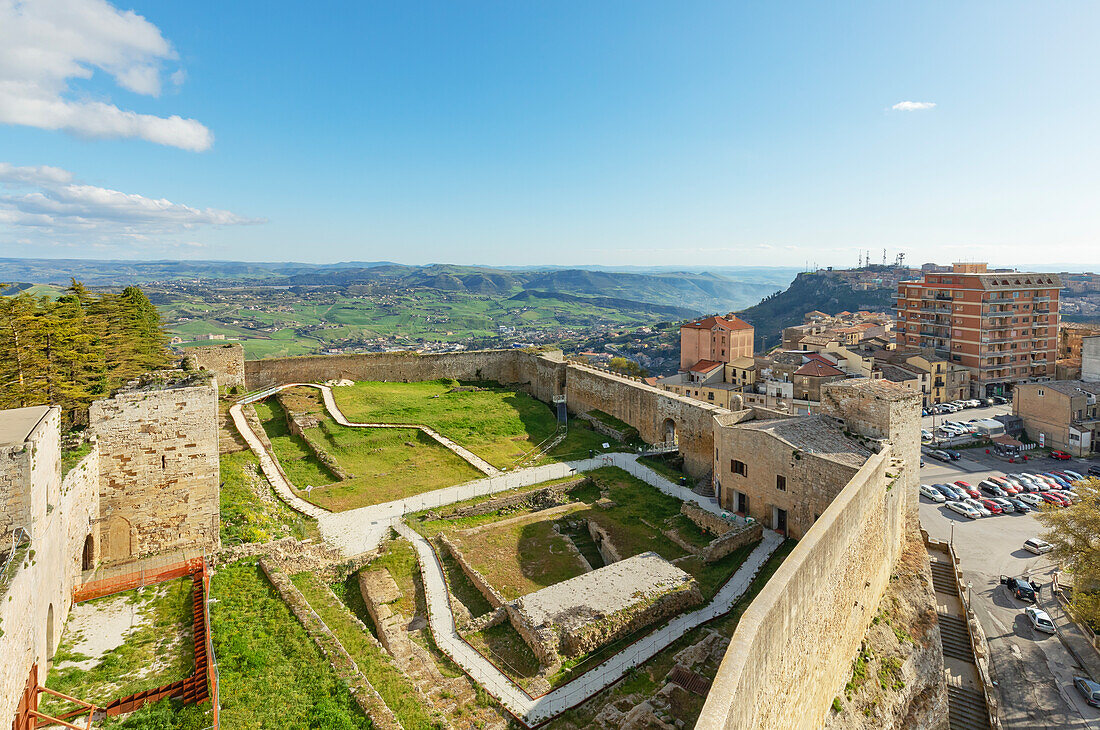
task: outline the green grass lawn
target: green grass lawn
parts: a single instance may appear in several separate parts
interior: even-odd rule
[[[465,636],[466,641],[487,657],[516,683],[525,688],[530,684],[530,680],[538,675],[540,665],[537,657],[521,636],[507,620],[496,626]]]
[[[194,665],[191,596],[192,580],[182,578],[85,602],[74,607],[53,660],[54,664],[46,684],[50,689],[103,706],[112,700],[186,678],[192,673]],[[44,695],[43,704],[46,712],[59,711],[72,705]]]
[[[481,478],[483,474],[451,451],[417,429],[349,428],[327,421],[323,426],[306,430],[354,478],[312,490],[310,500],[327,509],[338,511],[387,502]]]
[[[355,662],[359,669],[376,690],[406,730],[431,730],[439,726],[410,682],[393,663],[389,656],[371,641],[368,634],[353,620],[350,612],[316,575],[309,573],[300,573],[292,576],[292,581],[324,622],[336,636]]]
[[[253,404],[271,444],[273,451],[283,470],[294,486],[303,491],[308,486],[320,486],[330,484],[335,481],[333,476],[320,462],[302,439],[290,433],[285,418],[284,410],[275,398],[270,398]]]
[[[503,595],[505,599],[510,600],[585,573],[584,565],[567,546],[567,539],[553,530],[559,515],[549,518],[540,518],[536,512],[530,519],[493,528],[486,528],[476,533],[452,535],[470,565],[484,576],[487,581]]]
[[[221,568],[213,577],[213,593],[216,601],[211,607],[212,634],[220,673],[221,727],[242,730],[285,728],[293,730],[352,730],[369,728],[371,724],[351,698],[348,688],[336,675],[307,634],[252,560],[243,560]]]
[[[220,492],[220,510],[221,538],[225,543],[246,542],[264,542],[289,536],[301,539],[318,535],[316,521],[292,510],[276,498],[265,478],[260,475],[258,461],[250,450],[221,455],[220,468],[222,482]],[[272,495],[274,502],[260,500],[253,490],[258,488],[266,490]]]
[[[557,427],[556,416],[548,405],[523,392],[489,383],[476,383],[476,390],[455,390],[460,384],[449,379],[414,383],[366,382],[334,389],[334,394],[340,408],[350,420],[359,422],[414,423],[426,425],[467,448],[498,468],[509,468],[539,444],[554,434]],[[601,445],[609,439],[571,420],[569,437],[551,453],[549,459],[566,459],[584,457],[593,449],[602,450]],[[466,389],[475,384],[461,384]]]
[[[418,429],[363,428],[341,426],[328,416],[318,390],[301,386],[280,393],[281,402],[270,398],[270,417],[264,418],[264,427],[284,468],[289,469],[283,457],[304,462],[291,465],[298,478],[317,480],[328,471],[309,448],[305,440],[292,435],[286,430],[283,407],[296,414],[309,414],[320,419],[320,425],[305,430],[306,437],[323,452],[328,454],[351,478],[334,482],[329,475],[327,484],[319,486],[317,481],[298,482],[293,475],[291,480],[300,488],[310,483],[317,487],[304,496],[311,502],[331,511],[341,511],[395,500],[480,478],[484,475],[460,457]],[[305,460],[298,455],[305,452]]]

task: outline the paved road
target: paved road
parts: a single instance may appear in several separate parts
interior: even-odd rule
[[[1047,587],[1053,566],[1047,558],[1036,556],[1022,549],[1022,543],[1029,537],[1039,537],[1043,528],[1033,516],[1016,514],[969,520],[921,497],[920,513],[922,525],[935,540],[954,540],[964,579],[970,583],[974,609],[988,637],[993,675],[998,684],[1008,728],[1100,730],[1100,710],[1087,706],[1072,685],[1072,676],[1083,672],[1072,654],[1058,637],[1033,632],[1023,613],[1025,604],[1014,599],[999,583],[1000,574],[1019,576],[1029,574]],[[1007,464],[984,454],[964,453],[967,457],[949,465],[930,460],[922,471],[922,483],[949,482],[961,479],[975,485],[987,475],[1026,471],[1046,471],[1056,468],[1051,459],[1040,459],[1028,464]],[[1048,587],[1043,591],[1042,606],[1049,609],[1052,601]],[[1067,467],[1084,473],[1081,461]]]
[[[922,417],[922,428],[932,430],[934,425],[938,426],[946,421],[958,421],[965,422],[975,419],[987,419],[999,415],[1009,414],[1013,411],[1010,403],[1005,405],[986,406],[975,408],[967,408],[955,413],[944,414]]]

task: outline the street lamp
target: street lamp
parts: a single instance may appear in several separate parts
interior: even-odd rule
[[[950,525],[950,544],[953,549],[953,536],[955,524],[953,520]]]
[[[972,589],[973,583],[968,581],[967,586],[968,596],[967,605],[968,609],[972,604]]]

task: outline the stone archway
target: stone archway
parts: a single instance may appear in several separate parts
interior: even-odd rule
[[[104,559],[114,561],[129,558],[133,552],[132,545],[131,526],[129,520],[116,514],[108,519],[106,529],[106,541],[102,551]]]
[[[661,442],[674,444],[678,443],[677,438],[677,432],[675,419],[670,418],[666,418],[662,426],[661,433]]]
[[[55,652],[54,635],[54,608],[52,602],[49,606],[46,621],[46,628],[45,632],[46,640],[46,653],[45,657],[48,668],[52,663],[52,658]]]
[[[93,569],[95,561],[94,558],[94,542],[93,537],[90,533],[86,538],[82,552],[81,565],[81,571],[87,571]]]

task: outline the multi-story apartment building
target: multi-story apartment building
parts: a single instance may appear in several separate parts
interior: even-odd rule
[[[754,344],[754,327],[731,313],[724,317],[717,315],[684,324],[680,327],[681,349],[681,371],[687,371],[691,368],[706,362],[727,364],[741,357],[752,357]]]
[[[1055,375],[1061,281],[1056,274],[989,271],[984,263],[954,264],[950,272],[926,272],[921,280],[900,282],[898,286],[898,345],[913,348],[929,348],[950,361],[966,367],[971,371],[971,395],[979,397],[1005,393],[1018,383],[1051,380]]]

